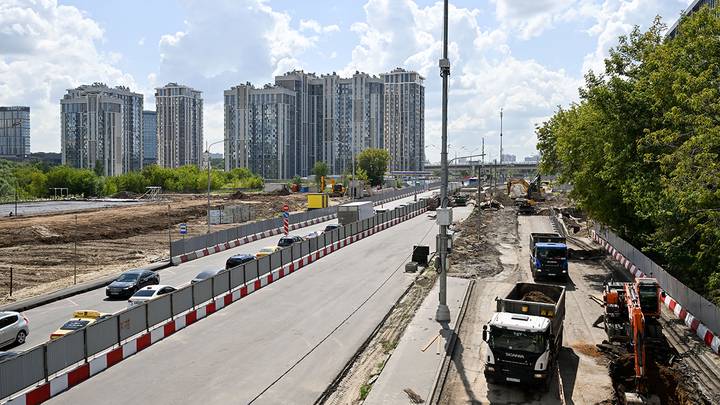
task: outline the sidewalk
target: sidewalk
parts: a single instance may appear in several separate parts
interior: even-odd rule
[[[437,281],[430,293],[425,299],[410,323],[369,394],[363,404],[408,404],[412,403],[404,389],[409,389],[427,402],[439,370],[445,356],[446,347],[449,337],[453,334],[448,330],[440,334],[442,327],[434,318],[437,307],[439,286]],[[454,328],[470,280],[452,277],[448,277],[448,284],[447,301],[451,314],[451,320],[448,329]]]

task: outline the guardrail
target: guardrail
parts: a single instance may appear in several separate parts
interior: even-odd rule
[[[237,227],[196,236],[171,242],[171,259],[174,264],[185,261],[180,259],[184,255],[193,254],[197,252],[201,252],[198,257],[206,256],[209,252],[202,253],[204,250],[236,241],[256,235],[260,235],[264,232],[270,232],[281,229],[283,225],[283,220],[279,217],[241,225]],[[401,189],[396,189],[385,191],[369,197],[362,198],[356,201],[372,201],[375,205],[401,198],[425,191],[425,187],[418,186]],[[324,217],[328,219],[333,218],[336,214],[337,207],[328,207],[326,208],[292,214],[289,219],[290,225],[308,222]],[[432,183],[427,188],[437,187],[439,184]]]
[[[604,246],[615,259],[619,261],[635,276],[655,277],[666,294],[663,300],[666,306],[692,330],[716,353],[720,350],[720,309],[715,305],[682,283],[633,246],[606,227],[595,223],[593,238]]]
[[[375,215],[367,220],[358,221],[285,248],[272,254],[222,272],[211,278],[182,288],[174,292],[121,311],[81,329],[21,353],[16,357],[0,361],[0,400],[24,392],[15,399],[26,405],[40,403],[59,393],[81,382],[203,317],[329,253],[375,232],[382,230],[422,212],[426,206],[425,200],[415,201]]]

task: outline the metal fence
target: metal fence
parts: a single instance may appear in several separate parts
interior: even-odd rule
[[[717,306],[686,286],[626,241],[607,228],[596,224],[594,230],[600,237],[604,239],[641,271],[648,276],[656,278],[661,287],[685,309],[717,335],[720,333],[720,310]]]
[[[171,256],[177,256],[193,252],[224,243],[274,229],[282,227],[283,222],[280,216],[279,217],[241,225],[237,227],[173,241],[171,244]],[[371,201],[376,204],[389,199],[395,199],[425,191],[425,187],[420,186],[401,189],[396,189],[384,190],[374,195],[357,200],[359,201]],[[326,208],[291,214],[289,220],[289,224],[295,224],[316,219],[325,216],[336,215],[337,211],[337,207],[328,207]],[[428,186],[430,189],[438,185],[434,183]]]
[[[419,200],[383,213],[381,217],[375,217],[351,224],[283,249],[272,254],[225,271],[209,279],[189,285],[159,298],[131,307],[81,329],[21,353],[16,357],[0,362],[0,399],[6,398],[27,388],[49,380],[56,375],[73,367],[89,361],[98,356],[156,328],[163,327],[164,323],[233,291],[277,269],[340,240],[369,229],[375,225],[393,220],[425,207],[425,200]]]

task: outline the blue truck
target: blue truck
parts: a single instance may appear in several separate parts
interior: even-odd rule
[[[555,277],[567,280],[569,275],[568,260],[568,249],[565,238],[559,234],[555,233],[531,233],[530,238],[530,267],[533,279]]]

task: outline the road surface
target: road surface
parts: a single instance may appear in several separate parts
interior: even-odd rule
[[[355,243],[328,256],[173,335],[51,400],[55,404],[101,403],[106,404],[146,403],[263,404],[312,403],[332,381],[409,285],[414,275],[404,273],[404,265],[410,258],[413,245],[422,244],[433,246],[437,229],[435,222],[421,215]],[[461,220],[469,215],[470,207],[455,208],[454,219]]]
[[[73,311],[86,309],[96,310],[107,313],[117,312],[127,307],[127,300],[107,300],[105,294],[105,289],[101,288],[41,306],[24,312],[30,323],[30,333],[25,344],[11,348],[5,350],[22,351],[43,343],[48,340],[50,334],[72,317]],[[276,235],[208,256],[159,271],[160,283],[178,287],[186,284],[196,275],[204,270],[219,268],[224,268],[226,259],[234,254],[245,253],[253,254],[266,246],[275,245],[281,235]],[[337,219],[324,222],[295,230],[292,234],[306,235],[314,231],[322,231],[329,223],[337,223]],[[383,204],[384,208],[391,208],[405,202],[413,201],[413,196]],[[429,196],[431,192],[427,192],[418,196]]]

